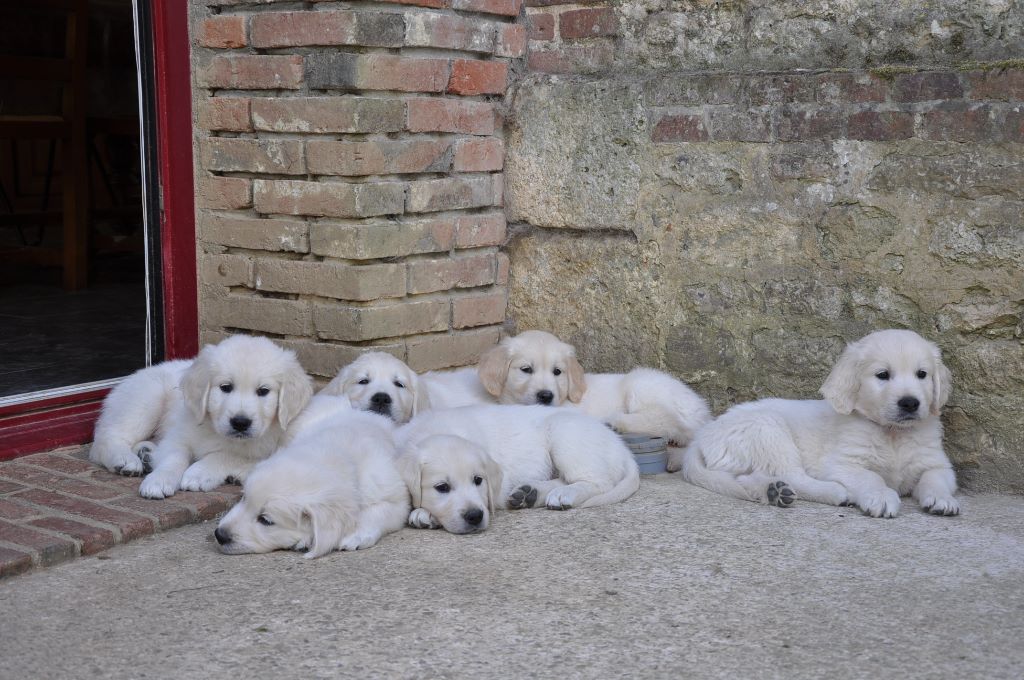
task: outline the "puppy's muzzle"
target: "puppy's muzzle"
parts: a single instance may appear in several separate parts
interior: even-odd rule
[[[461,513],[463,518],[470,526],[478,527],[483,520],[484,514],[480,508],[472,508]]]
[[[247,436],[252,423],[252,419],[243,415],[234,415],[229,421],[232,431],[232,436]]]
[[[214,536],[217,541],[219,545],[223,546],[231,543],[233,539],[228,531],[219,527],[214,530]]]
[[[378,392],[371,396],[370,401],[370,406],[369,410],[383,415],[390,416],[391,412],[392,399],[390,395],[382,392]]]
[[[900,409],[901,413],[908,414],[912,414],[916,413],[920,405],[920,401],[916,397],[907,396],[898,400],[897,404]]]
[[[538,403],[544,405],[549,405],[553,402],[554,394],[549,390],[541,390],[536,393],[536,398]]]

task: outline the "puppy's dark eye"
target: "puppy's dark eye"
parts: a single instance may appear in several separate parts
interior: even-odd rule
[[[534,369],[530,366],[522,366],[520,370],[525,373],[530,374],[532,374],[533,370]]]
[[[358,384],[362,385],[366,385],[369,384],[370,380],[368,378],[364,378],[360,380],[359,379]]]
[[[224,393],[229,393],[233,391],[233,384],[229,383],[219,385],[220,390]]]
[[[434,489],[439,493],[444,494],[449,493],[451,489],[450,484],[442,482],[434,485]]]
[[[557,376],[561,375],[562,371],[561,369],[557,368],[556,367],[553,371],[553,375]]]
[[[480,486],[483,482],[483,478],[480,476],[474,476],[473,481],[473,482],[476,486]]]
[[[405,388],[405,384],[400,381],[394,381],[394,385],[399,388]]]
[[[886,381],[890,379],[890,373],[886,369],[875,374],[879,380]]]
[[[269,395],[270,390],[268,387],[262,386],[256,390],[257,396],[262,397]]]
[[[919,379],[923,379],[927,377],[927,372],[923,370],[918,370],[920,371],[917,371],[916,375]]]
[[[261,514],[257,517],[257,521],[261,524],[267,526],[273,526],[274,522],[265,514]]]

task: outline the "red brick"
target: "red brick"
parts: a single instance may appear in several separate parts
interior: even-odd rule
[[[428,58],[410,58],[386,54],[373,54],[365,55],[337,52],[317,52],[307,57],[307,72],[306,77],[309,87],[316,89],[343,89],[388,90],[408,92],[443,92],[448,79],[449,63],[448,59]]]
[[[296,55],[236,55],[214,57],[206,68],[201,71],[199,81],[201,85],[209,88],[234,89],[298,89],[303,81],[303,57]]]
[[[914,114],[906,112],[889,112],[863,111],[849,116],[847,124],[847,137],[851,139],[869,141],[884,141],[909,138],[913,136],[914,128]]]
[[[976,71],[966,74],[966,78],[972,99],[989,99],[1005,101],[1019,101],[1024,100],[1024,69],[995,69],[984,71]]]
[[[527,43],[527,34],[526,27],[521,24],[513,24],[504,26],[500,30],[498,40],[495,51],[496,56],[518,58],[526,55]]]
[[[75,556],[78,548],[74,542],[47,534],[25,527],[12,524],[8,522],[0,521],[0,540],[25,548],[39,555],[39,563],[45,566],[69,559]]]
[[[542,50],[531,50],[528,55],[528,69],[531,71],[556,74],[580,73],[587,74],[606,70],[613,63],[615,50],[611,39],[602,38],[589,41],[588,44],[566,45],[554,49]]]
[[[818,139],[837,139],[844,137],[845,116],[841,110],[830,108],[820,108],[809,110],[801,110],[784,105],[778,114],[776,127],[778,139],[784,141],[800,141]]]
[[[31,568],[32,562],[31,554],[6,548],[0,546],[0,578],[11,576],[24,572]]]
[[[429,13],[407,13],[405,19],[406,23],[405,40],[407,46],[418,47],[429,47],[473,52],[490,53],[495,51],[498,25],[475,18]]]
[[[818,100],[824,103],[848,103],[885,102],[890,87],[885,80],[869,73],[828,73],[819,75],[817,84]]]
[[[313,223],[310,228],[311,250],[314,254],[340,258],[361,260],[391,257],[401,257],[413,254],[445,252],[452,248],[455,226],[450,218],[408,221],[365,222],[354,224],[334,224],[322,221]]]
[[[422,371],[475,364],[483,352],[498,343],[500,333],[497,328],[476,330],[434,335],[407,340],[407,362],[413,370]]]
[[[922,114],[921,137],[925,139],[947,141],[966,142],[992,140],[995,129],[991,106],[983,104],[971,104],[952,102]]]
[[[524,4],[528,7],[542,7],[557,6],[569,4],[584,5],[597,4],[605,2],[608,0],[526,0]]]
[[[67,474],[76,474],[90,472],[96,469],[96,465],[88,461],[76,458],[51,454],[37,454],[21,458],[20,457],[19,462]],[[2,474],[2,468],[0,468],[0,474]]]
[[[507,73],[508,67],[505,62],[497,61],[462,60],[458,59],[453,61],[451,76],[447,88],[447,92],[462,95],[499,94],[504,94],[507,84]]]
[[[111,501],[109,505],[128,510],[139,514],[148,516],[156,521],[161,529],[167,529],[181,526],[189,522],[193,518],[190,509],[177,503],[177,493],[174,498],[157,501],[140,497],[136,495]]]
[[[529,36],[529,40],[546,41],[554,40],[554,31],[555,19],[553,14],[541,12],[539,13],[531,13],[527,15],[530,29]]]
[[[484,295],[470,296],[453,298],[452,318],[453,328],[457,329],[501,323],[504,321],[507,301],[507,291],[503,289]]]
[[[198,42],[202,47],[217,48],[238,48],[247,46],[245,17],[241,15],[220,15],[205,19],[199,24],[198,33]]]
[[[412,132],[445,132],[484,135],[493,134],[495,127],[495,111],[492,104],[480,102],[463,101],[451,99],[421,98],[408,99],[408,129]]]
[[[595,8],[591,9],[568,10],[559,15],[559,28],[560,36],[563,40],[609,36],[615,36],[618,31],[618,18],[613,8]]]
[[[268,139],[253,139],[217,137],[204,140],[201,145],[202,162],[204,168],[218,172],[240,172],[282,174],[306,174],[304,152],[302,142],[294,140]]]
[[[422,180],[410,182],[406,203],[406,212],[414,213],[487,207],[495,205],[493,182],[490,176],[464,176],[430,180]]]
[[[456,143],[453,161],[453,169],[457,172],[481,172],[501,170],[503,166],[504,148],[502,140],[494,138],[473,139],[461,140]]]
[[[94,482],[106,485],[120,490],[124,493],[137,493],[140,482],[140,477],[135,477],[125,476],[109,472],[101,468],[97,468],[88,474],[86,478]]]
[[[255,129],[279,132],[322,133],[372,133],[401,131],[405,128],[406,104],[402,99],[383,99],[345,96],[341,97],[286,98],[260,98],[252,100],[252,117]]]
[[[312,332],[312,316],[310,302],[302,300],[278,299],[255,295],[227,295],[205,299],[203,307],[203,314],[207,327],[215,327],[261,331],[269,333],[305,336]]]
[[[501,173],[495,173],[491,175],[492,201],[494,206],[503,206],[504,190],[504,175]]]
[[[308,223],[299,220],[264,218],[235,218],[212,214],[201,214],[199,222],[200,239],[206,242],[235,247],[258,250],[309,253]]]
[[[497,256],[497,269],[496,284],[501,285],[505,285],[509,282],[510,264],[510,260],[507,254],[500,251]]]
[[[499,245],[503,243],[506,235],[506,220],[503,213],[462,216],[455,220],[455,247],[460,248],[467,248]]]
[[[198,126],[203,130],[245,131],[252,131],[250,116],[250,100],[246,98],[228,97],[206,98],[199,106]]]
[[[345,217],[366,217],[402,213],[406,184],[398,182],[366,183],[352,184],[337,182],[311,182],[278,180],[274,181],[256,180],[254,184],[254,203],[257,211],[266,214],[282,214]]]
[[[175,502],[189,508],[195,518],[199,520],[207,520],[212,519],[222,512],[233,506],[241,494],[241,489],[236,487],[231,491],[219,492],[215,491],[205,492],[181,492],[173,497]]]
[[[895,101],[906,102],[958,99],[962,97],[964,92],[957,74],[949,72],[923,72],[921,73],[901,74],[896,77],[893,97]]]
[[[18,499],[71,514],[117,526],[124,540],[151,534],[154,528],[153,523],[150,519],[131,513],[110,508],[91,502],[44,490],[33,489],[19,494]]]
[[[457,10],[471,12],[475,12],[495,14],[515,17],[519,15],[522,0],[451,0],[451,7]]]
[[[459,288],[476,287],[493,284],[495,277],[495,257],[492,252],[479,255],[460,256],[438,259],[420,260],[408,263],[408,291],[411,295]]]
[[[48,517],[30,522],[31,525],[57,532],[64,534],[80,542],[80,554],[84,556],[96,553],[113,546],[115,542],[113,533],[109,530],[58,517]]]
[[[19,504],[7,499],[0,499],[0,518],[10,520],[20,520],[40,514],[40,512],[25,505]]]
[[[656,124],[652,132],[652,142],[702,142],[708,140],[708,132],[702,116],[685,114],[669,114],[661,117]]]
[[[438,9],[448,8],[450,4],[449,0],[380,0],[383,2],[424,7]]]
[[[402,47],[405,29],[402,15],[394,12],[307,11],[303,12],[271,12],[254,15],[251,22],[251,41],[255,48],[273,48],[297,46],[330,45],[357,45],[379,47]]]
[[[251,180],[242,178],[210,177],[198,181],[197,207],[203,208],[227,210],[246,208],[252,206]]]
[[[26,488],[25,486],[8,481],[4,480],[0,480],[0,494],[4,494],[4,495],[22,490],[22,489]]]
[[[102,485],[98,485],[88,481],[65,476],[45,470],[40,469],[15,463],[7,463],[0,469],[0,473],[5,477],[27,485],[41,487],[75,495],[95,500],[106,500],[120,495],[120,493]]]
[[[447,330],[450,306],[447,300],[425,300],[421,301],[405,301],[383,305],[356,307],[333,304],[316,304],[314,314],[318,337],[348,341],[360,341]]]
[[[322,140],[311,140],[307,142],[309,172],[317,174],[351,176],[385,174],[397,174],[448,171],[451,161],[445,156],[450,146],[447,141],[414,139],[395,141],[345,142]]]
[[[402,297],[405,293],[406,279],[403,265],[394,263],[355,265],[328,261],[320,262],[298,261],[273,259],[258,261],[257,289],[298,294],[310,294],[329,298],[354,301],[370,301],[387,297]]]

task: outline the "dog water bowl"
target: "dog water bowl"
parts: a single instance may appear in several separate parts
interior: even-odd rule
[[[641,474],[656,474],[666,472],[668,456],[667,449],[667,442],[665,438],[643,434],[628,433],[620,435],[622,439],[633,454]]]

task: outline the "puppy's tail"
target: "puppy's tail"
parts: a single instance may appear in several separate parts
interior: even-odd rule
[[[625,500],[631,496],[638,490],[640,482],[639,468],[634,464],[629,466],[629,472],[610,490],[592,497],[583,502],[580,507],[593,507],[617,503]]]
[[[755,500],[737,480],[733,473],[723,470],[713,470],[706,467],[702,451],[697,443],[693,442],[683,451],[681,473],[686,481],[711,491],[724,495],[750,501]]]

